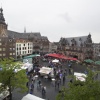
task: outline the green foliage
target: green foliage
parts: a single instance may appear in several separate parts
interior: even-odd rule
[[[100,81],[94,79],[95,75],[95,73],[89,70],[89,73],[87,77],[85,82],[79,81],[74,81],[73,83],[69,83],[69,87],[67,88],[63,88],[61,93],[59,93],[56,99],[57,100],[99,100],[100,96]]]
[[[9,88],[9,92],[12,92],[14,90],[12,89],[20,88],[20,91],[23,92],[27,91],[26,84],[26,83],[28,80],[26,75],[25,70],[21,70],[16,73],[13,71],[16,69],[20,69],[21,65],[19,62],[15,62],[13,58],[8,58],[10,59],[6,59],[0,60],[0,67],[2,67],[2,70],[0,72],[0,83],[2,83],[2,85],[0,87],[0,91],[4,90],[8,87]]]

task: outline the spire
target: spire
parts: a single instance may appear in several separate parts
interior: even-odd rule
[[[0,8],[0,24],[6,24],[5,21],[5,19],[3,15],[3,10],[4,9]]]
[[[26,33],[26,27],[24,27],[24,33]]]

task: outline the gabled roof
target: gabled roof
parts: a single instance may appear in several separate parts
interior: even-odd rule
[[[78,45],[79,47],[82,42],[84,44],[87,40],[88,36],[79,36],[81,37],[76,37],[66,38],[67,41],[65,42],[69,41],[68,42],[70,46],[72,42],[70,42],[74,39],[75,40],[77,45]]]
[[[38,32],[31,32],[27,33],[20,33],[23,34],[25,36],[29,37],[27,38],[33,38],[31,37],[37,38],[41,38],[41,34]]]
[[[86,36],[73,37],[65,38],[61,38],[59,42],[61,43],[68,44],[70,47],[72,43],[75,43],[77,47],[78,46],[84,45],[83,46],[87,43],[92,43],[91,35],[90,34]]]
[[[13,31],[7,30],[8,36],[8,37],[13,38],[34,38],[32,37],[37,38],[41,38],[41,34],[37,32],[38,33],[21,33]]]
[[[46,36],[41,36],[41,39],[48,40],[48,37]]]

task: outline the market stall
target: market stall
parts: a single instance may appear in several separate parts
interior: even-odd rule
[[[0,93],[0,100],[7,100],[5,99],[9,98],[9,93],[8,89],[10,88],[7,87],[6,89],[1,92]],[[2,84],[3,83],[0,83],[0,87]]]
[[[41,98],[34,95],[28,94],[21,99],[22,100],[45,100]]]
[[[29,72],[33,69],[33,64],[32,64],[28,62],[26,63],[25,63],[19,68],[17,68],[13,71],[16,72],[17,72],[23,69],[28,69],[28,73]]]
[[[59,60],[57,59],[52,60],[53,63],[59,63]]]
[[[41,76],[43,76],[47,75],[51,76],[53,72],[53,68],[46,67],[42,67],[42,69],[41,67],[39,72]]]
[[[85,77],[86,79],[86,74],[82,73],[74,72],[74,76],[76,77],[76,80],[85,81],[86,80]]]

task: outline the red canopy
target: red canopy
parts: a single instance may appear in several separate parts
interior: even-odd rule
[[[61,59],[67,59],[67,57],[61,54],[51,53],[53,54],[48,54],[45,56],[53,57]]]
[[[60,59],[71,60],[75,60],[76,62],[77,58],[67,57],[65,55],[53,53],[52,54],[48,54],[45,56],[54,57]]]

